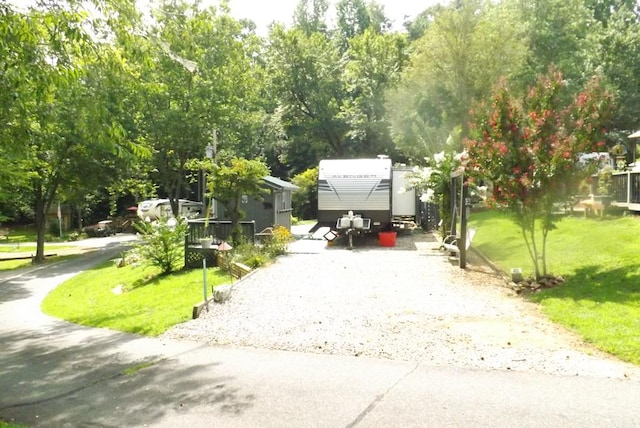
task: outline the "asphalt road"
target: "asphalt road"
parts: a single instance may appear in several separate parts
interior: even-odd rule
[[[115,241],[81,258],[46,268],[0,277],[0,420],[15,421],[34,427],[119,427],[124,426],[183,427],[310,427],[469,426],[514,427],[623,427],[640,426],[640,382],[618,379],[554,376],[546,374],[503,371],[469,370],[386,360],[215,346],[148,338],[106,330],[81,327],[43,315],[39,309],[41,300],[60,283],[101,260],[117,255],[122,247]]]

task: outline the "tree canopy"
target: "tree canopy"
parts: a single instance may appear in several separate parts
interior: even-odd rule
[[[213,143],[220,158],[261,159],[273,174],[286,179],[315,167],[322,158],[389,156],[396,161],[416,163],[443,150],[458,151],[472,132],[472,106],[491,101],[494,84],[503,81],[513,99],[523,99],[537,77],[552,65],[564,75],[565,101],[576,95],[595,74],[618,100],[607,117],[605,144],[626,143],[626,136],[640,127],[640,71],[637,64],[640,21],[636,3],[628,0],[501,0],[461,0],[427,9],[405,25],[406,31],[392,28],[383,7],[375,1],[351,0],[301,0],[293,13],[293,25],[273,24],[265,37],[258,36],[254,23],[231,16],[232,1],[206,8],[201,2],[181,0],[154,0],[148,10],[137,9],[135,3],[123,0],[53,0],[24,7],[0,1],[0,219],[27,218],[36,221],[43,241],[49,208],[55,200],[74,205],[74,210],[85,214],[97,204],[118,209],[117,199],[125,196],[132,201],[153,196],[170,197],[176,212],[178,198],[199,198],[202,193],[194,182],[199,175],[190,167],[205,157],[205,148]]]

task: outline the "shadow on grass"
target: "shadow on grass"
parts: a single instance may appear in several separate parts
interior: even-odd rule
[[[126,286],[126,292],[130,292],[143,287],[156,284],[163,278],[168,276],[171,274],[162,274],[159,273],[155,274],[150,274],[142,278],[137,279],[130,284]]]
[[[484,244],[473,243],[474,247],[483,254],[491,254],[491,258],[494,260],[505,260],[509,259],[510,255],[514,253],[518,253],[524,244],[523,242],[515,239],[507,239]]]
[[[574,275],[565,278],[565,282],[560,286],[532,296],[534,300],[541,302],[549,298],[569,298],[575,300],[584,300],[596,303],[610,302],[617,303],[628,303],[635,302],[640,306],[640,264],[626,267],[606,270],[601,266],[593,265],[578,269]]]
[[[167,273],[163,273],[158,271],[154,271],[150,273],[146,276],[138,279],[134,281],[126,287],[126,291],[130,292],[143,287],[157,285],[160,281],[169,277],[176,279],[178,279],[182,276],[187,275],[193,271],[202,268],[185,268],[187,267]]]

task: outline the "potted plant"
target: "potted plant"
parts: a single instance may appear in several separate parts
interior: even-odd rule
[[[200,243],[202,248],[205,249],[209,249],[211,246],[213,241],[213,237],[211,236],[207,236],[200,238]]]
[[[612,147],[610,151],[613,156],[615,160],[616,169],[621,170],[626,170],[626,159],[627,149],[625,145],[621,143],[618,143]]]

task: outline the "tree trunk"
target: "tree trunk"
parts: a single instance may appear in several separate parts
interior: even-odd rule
[[[233,245],[237,245],[241,243],[242,237],[242,230],[239,224],[241,215],[239,207],[240,205],[238,197],[235,201],[231,201],[227,209],[230,221],[231,221],[231,241]]]
[[[36,254],[33,263],[40,264],[44,262],[44,248],[46,228],[46,205],[44,199],[41,194],[36,197],[35,208],[35,218],[37,239],[36,240]]]

